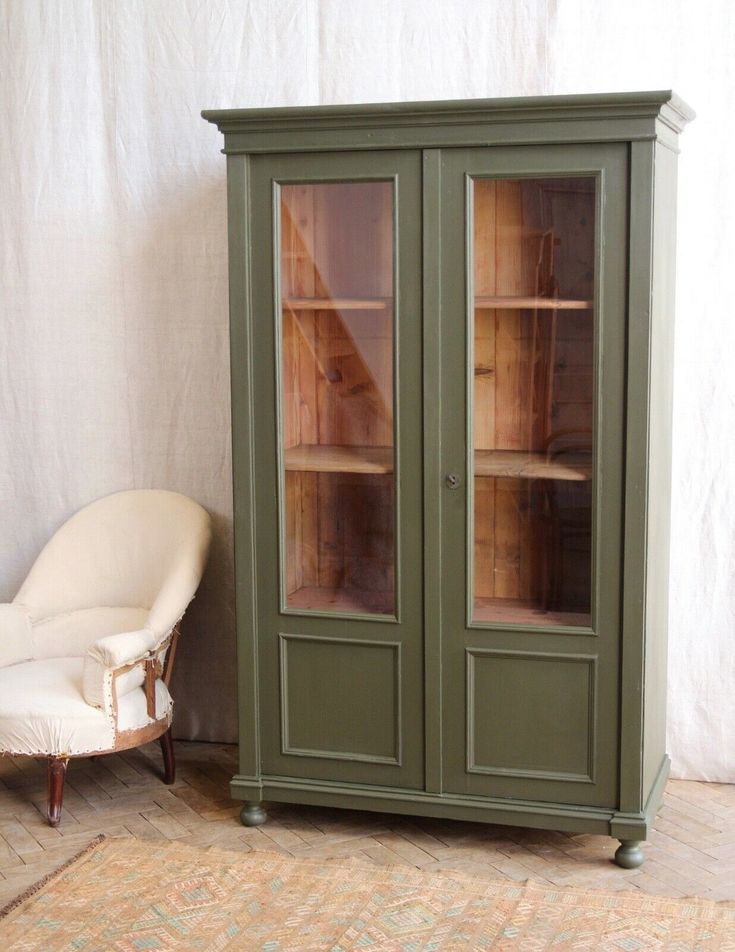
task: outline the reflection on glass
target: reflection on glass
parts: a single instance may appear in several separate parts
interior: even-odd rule
[[[389,614],[395,612],[393,393],[393,186],[388,182],[282,185],[280,209],[281,253],[283,459],[285,470],[286,600],[288,609]]]
[[[473,617],[475,621],[532,625],[590,625],[591,606],[592,467],[593,423],[593,315],[595,244],[595,180],[591,177],[535,179],[478,179],[473,182],[474,384],[473,401],[474,527]]]

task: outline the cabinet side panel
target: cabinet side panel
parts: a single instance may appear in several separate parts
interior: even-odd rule
[[[646,636],[645,649],[643,794],[645,801],[654,783],[665,755],[669,559],[671,484],[671,434],[673,391],[673,363],[677,158],[673,151],[657,142],[654,155],[655,169],[652,294],[651,305],[650,405],[649,414],[649,471],[647,517],[646,595],[645,616]]]
[[[255,590],[253,469],[252,446],[251,312],[248,288],[250,270],[249,247],[249,158],[245,156],[227,156],[228,207],[231,386],[233,441],[233,471],[236,599],[239,718],[239,772],[241,777],[254,778],[259,774],[259,756]]]

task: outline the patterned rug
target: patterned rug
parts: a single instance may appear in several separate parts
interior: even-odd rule
[[[269,852],[235,853],[123,839],[102,839],[0,913],[0,947],[4,951],[154,952],[158,950],[258,950],[262,952],[347,952],[428,952],[456,950],[598,950],[606,952],[735,950],[735,906],[701,900],[674,900],[637,894],[609,894],[571,889],[556,889],[534,883],[488,882],[456,873],[426,874],[413,869],[358,866],[335,861],[300,860]]]

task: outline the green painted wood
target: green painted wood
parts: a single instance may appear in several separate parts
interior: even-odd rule
[[[442,597],[443,625],[444,742],[445,753],[444,791],[460,794],[482,794],[614,807],[617,803],[619,699],[618,681],[620,614],[625,355],[626,207],[618,198],[627,194],[628,148],[618,145],[445,151],[442,172],[442,324],[438,332],[442,342],[442,471],[460,474],[460,490],[443,491],[443,551],[449,555],[454,571],[445,574]],[[471,429],[470,390],[473,379],[468,245],[471,222],[467,204],[470,177],[560,176],[591,173],[598,177],[598,276],[602,276],[597,293],[595,345],[596,374],[593,529],[593,629],[509,627],[468,622],[472,551],[470,525],[472,489],[468,482]],[[570,761],[577,757],[580,744],[589,742],[592,783],[579,783],[578,778],[557,776],[543,763],[532,763],[543,714],[515,721],[487,703],[480,730],[506,733],[505,750],[514,744],[526,768],[522,775],[511,775],[501,761],[493,771],[487,763],[482,773],[467,771],[466,737],[471,719],[468,657],[485,650],[526,653],[529,658],[551,652],[571,658],[592,656],[595,688],[589,695],[588,714],[574,730],[572,712],[559,725],[560,760]],[[546,698],[542,670],[528,662],[525,702],[538,711]],[[558,718],[563,713],[555,707],[546,711],[546,718]]]
[[[468,774],[589,783],[593,783],[596,721],[596,656],[503,651],[469,648],[466,654],[467,725],[465,770]]]
[[[621,844],[615,854],[615,863],[620,867],[626,869],[634,869],[639,867],[643,864],[644,856],[640,841],[632,840],[621,840]]]
[[[675,288],[677,157],[667,148],[656,142],[654,157],[654,189],[649,400],[647,539],[644,696],[646,700],[643,729],[643,800],[649,795],[666,752],[666,700],[667,678],[671,483],[674,345],[674,296]]]
[[[262,822],[261,798],[609,834],[625,842],[645,839],[663,792],[669,764],[664,752],[665,680],[675,162],[678,134],[694,113],[668,91],[595,96],[205,112],[225,133],[228,179],[234,473],[241,754],[232,796],[248,801],[245,818]],[[571,174],[585,171],[600,175],[605,220],[598,243],[603,269],[595,356],[598,367],[594,616],[592,629],[516,630],[467,624],[467,483],[451,493],[442,480],[451,469],[467,480],[466,176],[473,175]],[[397,177],[399,186],[400,606],[397,620],[283,611],[279,590],[276,325],[274,312],[273,181]],[[551,702],[540,688],[551,662],[564,696],[551,714],[580,726],[567,745],[553,735],[541,747],[532,727]],[[522,682],[523,665],[528,663],[527,706],[519,706],[508,685]],[[361,723],[379,695],[385,698],[372,724]],[[324,705],[321,696],[335,678],[341,684]],[[516,705],[515,726],[496,723]],[[355,722],[340,718],[350,696]]]
[[[441,534],[442,473],[441,468],[442,415],[441,341],[437,331],[440,321],[441,279],[441,150],[424,150],[423,155],[423,235],[423,355],[423,422],[424,444],[423,473],[424,503],[424,643],[426,791],[436,793],[442,792],[443,753],[441,585],[443,570]]]
[[[261,825],[265,823],[267,819],[267,815],[258,801],[251,801],[244,804],[240,812],[240,817],[242,824],[248,827],[253,827]]]
[[[694,111],[671,90],[603,93],[459,100],[428,100],[424,101],[251,108],[239,109],[204,110],[201,115],[208,121],[216,123],[222,132],[233,128],[290,128],[295,131],[303,129],[305,121],[321,124],[364,125],[368,123],[381,127],[441,120],[444,124],[455,125],[471,116],[485,122],[510,121],[545,121],[550,117],[566,119],[593,117],[600,118],[654,116],[663,115],[670,126],[680,132],[695,115]]]
[[[285,776],[420,787],[424,780],[423,667],[421,365],[415,356],[421,352],[421,153],[398,153],[260,156],[252,158],[250,198],[259,238],[251,244],[256,404],[254,431],[256,454],[256,529],[262,771]],[[280,577],[284,570],[278,499],[283,497],[278,465],[280,343],[274,290],[277,277],[273,253],[277,239],[273,187],[279,183],[396,180],[396,310],[397,412],[396,416],[397,476],[396,520],[398,617],[296,611],[282,607]],[[366,662],[366,644],[377,668],[360,679],[357,672]],[[298,673],[287,656],[296,652]],[[370,717],[374,724],[360,725],[359,717]],[[381,690],[396,679],[396,690]],[[390,752],[386,737],[397,737]],[[341,724],[326,724],[325,715]],[[385,644],[383,653],[374,646]]]
[[[642,809],[638,811],[625,812],[620,810],[615,813],[610,824],[611,835],[620,839],[632,839],[645,840],[651,827],[662,802],[664,792],[670,769],[670,759],[666,754],[654,781],[647,799]]]
[[[229,285],[230,315],[231,393],[233,436],[233,506],[235,535],[236,619],[238,636],[239,758],[240,772],[245,775],[258,775],[260,768],[257,648],[256,641],[256,557],[254,530],[253,422],[252,411],[254,404],[251,369],[252,327],[249,287],[250,283],[249,257],[250,219],[248,180],[249,160],[245,155],[227,158]]]
[[[206,110],[201,114],[226,134],[225,152],[304,151],[329,149],[424,148],[512,143],[632,140],[657,136],[657,123],[677,134],[695,113],[669,90],[615,94],[510,98],[440,102],[392,103],[260,109]]]
[[[262,796],[265,800],[424,816],[544,829],[609,834],[613,814],[608,810],[519,799],[430,794],[419,790],[410,791],[404,788],[372,787],[361,784],[354,785],[264,777]],[[237,798],[246,796],[245,789],[240,794],[233,786],[233,795]]]
[[[627,406],[637,408],[627,418],[626,439],[625,530],[624,553],[622,651],[621,736],[620,740],[621,758],[619,803],[622,812],[640,812],[643,806],[642,769],[644,702],[644,653],[648,475],[648,423],[652,265],[654,170],[653,163],[654,143],[633,143],[631,147],[630,226],[628,304],[629,319],[628,344]]]

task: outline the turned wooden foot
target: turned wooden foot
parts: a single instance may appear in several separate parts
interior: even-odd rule
[[[240,818],[243,825],[250,827],[258,826],[264,824],[267,819],[267,815],[260,802],[248,801],[243,806],[240,813]]]
[[[171,727],[160,737],[160,743],[163,757],[164,775],[164,783],[170,785],[174,783],[175,779],[175,760],[173,744],[171,733]]]
[[[629,840],[620,840],[621,845],[617,850],[615,854],[615,861],[618,866],[625,869],[634,869],[640,867],[644,861],[644,855],[641,846],[641,841]]]
[[[47,770],[48,784],[47,819],[50,826],[55,827],[59,825],[62,809],[65,776],[68,762],[68,758],[54,757],[49,757]]]

